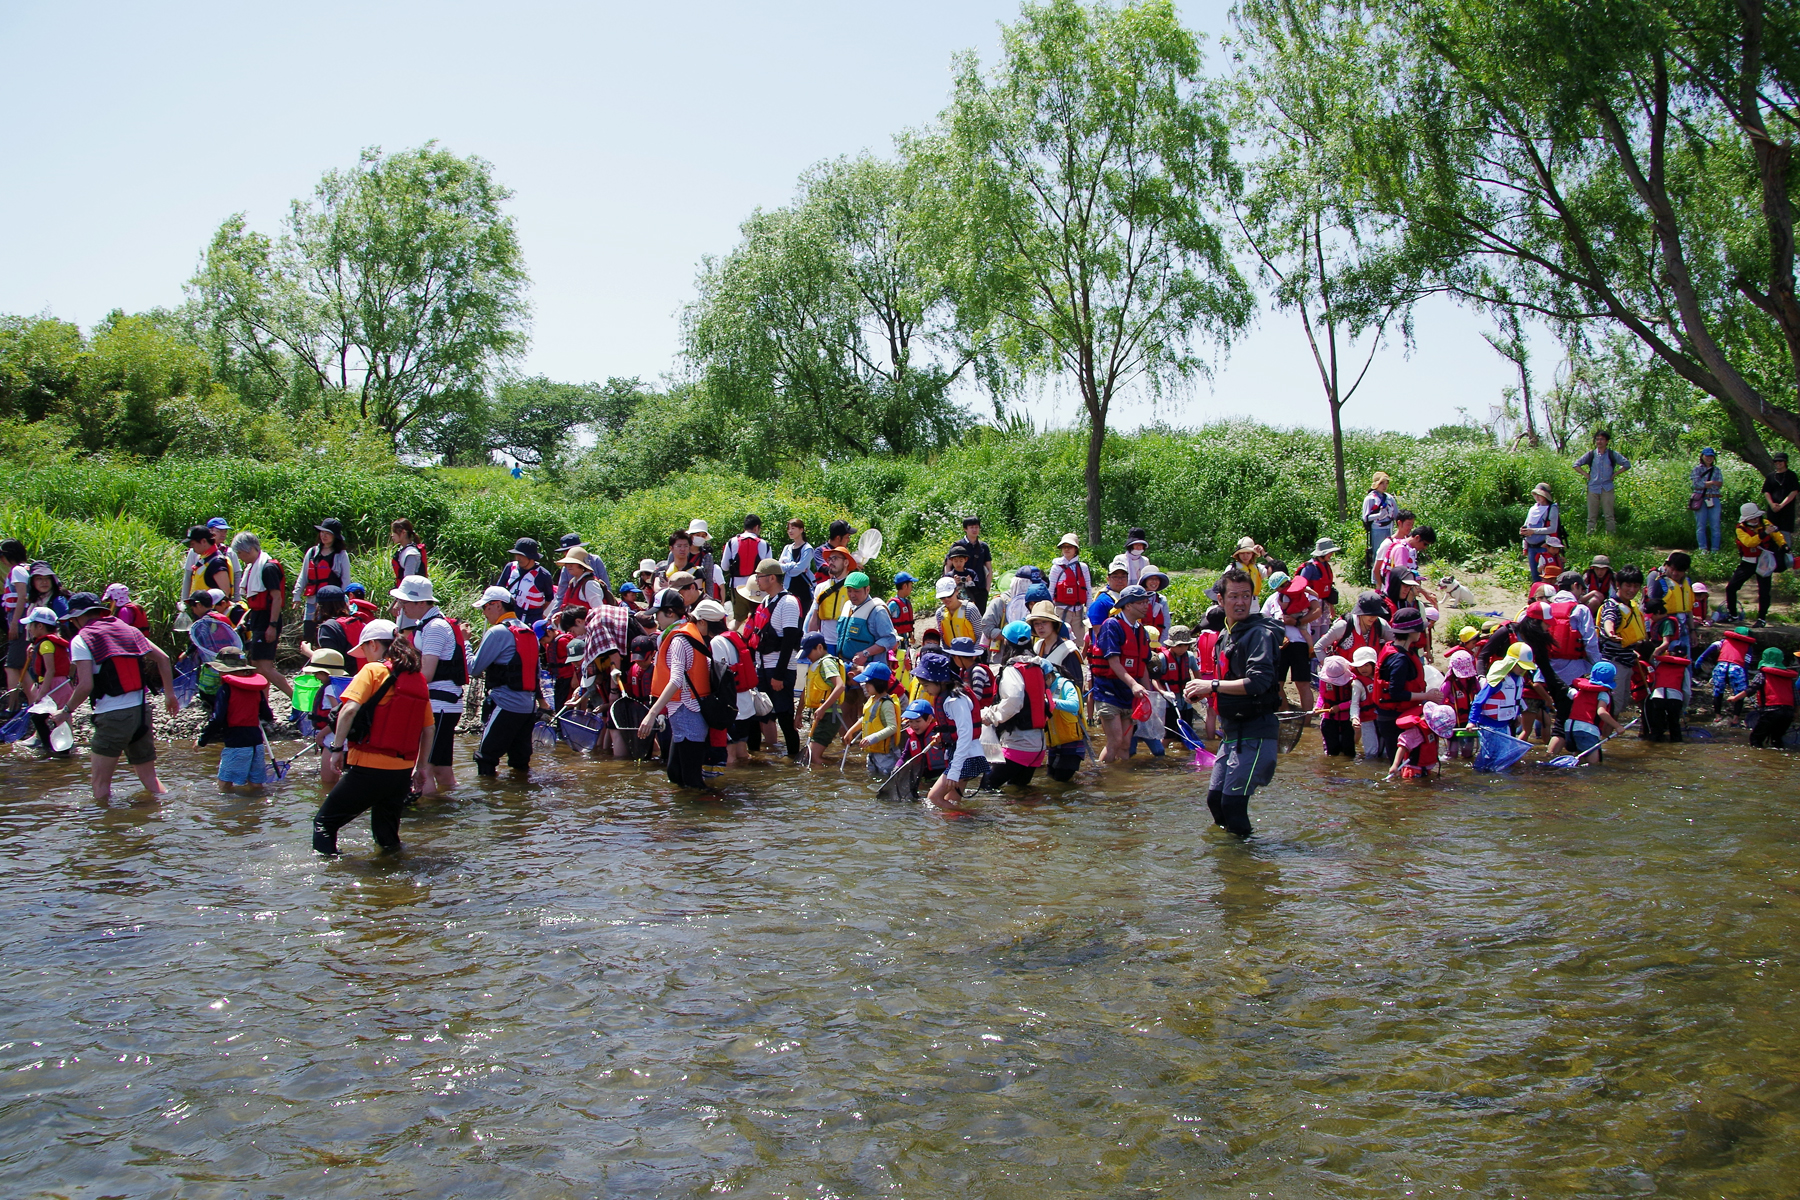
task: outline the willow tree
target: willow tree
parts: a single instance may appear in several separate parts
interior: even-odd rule
[[[941,167],[946,226],[960,233],[965,302],[978,307],[1017,369],[1069,376],[1081,397],[1089,427],[1085,474],[1087,530],[1090,543],[1102,538],[1101,464],[1108,414],[1122,389],[1141,385],[1158,395],[1169,385],[1207,370],[1197,344],[1225,341],[1251,318],[1253,298],[1233,262],[1215,214],[1232,178],[1231,144],[1220,98],[1203,77],[1201,47],[1166,0],[1148,0],[1118,8],[1054,0],[1024,6],[1020,20],[1004,29],[1002,59],[990,73],[966,55],[939,137],[915,145]]]
[[[1532,313],[1561,328],[1607,322],[1630,334],[1648,354],[1721,404],[1734,421],[1744,455],[1765,468],[1769,461],[1759,428],[1800,443],[1800,306],[1795,290],[1793,141],[1800,130],[1800,12],[1794,5],[1745,0],[1372,0],[1355,8],[1356,44],[1383,47],[1388,81],[1380,102],[1355,113],[1350,128],[1384,211],[1406,223],[1409,246],[1444,288],[1483,307]]]

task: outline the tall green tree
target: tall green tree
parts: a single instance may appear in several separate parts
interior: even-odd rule
[[[803,447],[807,456],[919,452],[944,444],[966,427],[970,419],[950,395],[955,383],[986,365],[984,341],[961,325],[946,275],[933,251],[932,231],[918,211],[916,182],[907,165],[866,156],[820,164],[804,176],[794,205],[756,213],[741,226],[741,243],[726,256],[705,263],[697,298],[687,312],[686,350],[713,405],[729,414],[748,469],[766,470],[770,459]]]
[[[1102,535],[1101,465],[1108,414],[1122,388],[1142,384],[1154,393],[1207,368],[1195,347],[1200,339],[1224,341],[1248,322],[1254,304],[1214,216],[1233,177],[1230,141],[1220,98],[1203,78],[1200,43],[1180,23],[1168,0],[1148,0],[1119,7],[1053,0],[1024,6],[1020,20],[1004,30],[1002,59],[987,75],[971,55],[961,62],[955,94],[934,152],[943,166],[944,225],[962,232],[966,299],[992,319],[1013,364],[1027,371],[1071,376],[1089,422],[1085,477],[1088,537],[1097,543]]]
[[[1769,460],[1759,429],[1800,441],[1800,310],[1794,276],[1794,137],[1800,130],[1800,8],[1750,0],[1373,0],[1358,9],[1357,44],[1382,46],[1391,80],[1381,103],[1355,114],[1350,131],[1369,165],[1383,209],[1407,224],[1410,247],[1447,290],[1483,306],[1513,308],[1560,325],[1604,320],[1627,332],[1681,378],[1720,402],[1732,416],[1745,456],[1764,468]],[[1321,28],[1321,52],[1344,54],[1344,43]]]
[[[483,159],[458,157],[432,143],[393,155],[367,149],[353,170],[327,172],[309,201],[294,201],[278,240],[250,230],[241,213],[223,223],[189,289],[216,343],[283,395],[314,387],[353,407],[357,415],[401,443],[414,423],[454,415],[484,402],[491,382],[525,347],[527,275],[512,218],[502,210],[509,195]]]
[[[1341,412],[1360,387],[1390,327],[1411,343],[1411,310],[1427,285],[1409,272],[1410,260],[1400,252],[1400,223],[1373,205],[1356,148],[1345,133],[1381,86],[1378,54],[1356,41],[1357,26],[1338,15],[1327,0],[1244,0],[1235,11],[1237,57],[1235,126],[1243,140],[1244,193],[1234,207],[1239,229],[1277,308],[1297,315],[1329,407],[1339,520],[1349,515]],[[1315,37],[1321,29],[1336,42],[1338,55],[1321,55]]]

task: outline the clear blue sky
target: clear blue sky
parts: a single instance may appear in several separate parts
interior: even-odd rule
[[[533,283],[533,344],[524,369],[570,380],[666,374],[677,354],[678,318],[702,255],[727,251],[751,209],[786,203],[799,173],[813,161],[866,149],[886,151],[895,132],[931,121],[949,96],[952,55],[971,47],[990,63],[1012,0],[919,0],[907,5],[787,0],[750,4],[703,0],[685,5],[384,3],[82,5],[12,1],[0,6],[0,40],[9,49],[0,98],[8,117],[0,136],[9,185],[0,192],[0,312],[52,314],[86,326],[112,309],[176,304],[209,236],[230,213],[244,211],[253,227],[274,233],[290,199],[307,195],[324,170],[352,165],[361,147],[406,148],[434,138],[459,153],[484,156],[510,189]],[[1415,354],[1386,349],[1345,417],[1352,425],[1417,430],[1455,419],[1458,405],[1484,416],[1511,372],[1480,338],[1482,319],[1441,304],[1421,310]],[[1325,424],[1324,401],[1296,324],[1266,312],[1257,330],[1234,347],[1215,376],[1153,414],[1180,425],[1241,413],[1280,423]],[[1226,3],[1189,0],[1183,19],[1206,33],[1225,29]],[[1031,404],[1036,416],[1066,421],[1078,402],[1052,389]],[[1126,427],[1153,416],[1147,403],[1124,403],[1115,423]],[[1539,370],[1547,385],[1554,348],[1540,344]]]

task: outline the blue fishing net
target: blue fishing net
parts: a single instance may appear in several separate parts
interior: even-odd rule
[[[1519,762],[1532,749],[1532,743],[1497,730],[1478,726],[1480,746],[1473,763],[1475,771],[1502,772]]]
[[[569,712],[558,720],[558,732],[576,750],[583,753],[591,751],[597,743],[602,731],[601,717],[593,713]]]

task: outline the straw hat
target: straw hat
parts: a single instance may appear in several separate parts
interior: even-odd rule
[[[568,549],[562,557],[557,561],[557,565],[578,566],[585,568],[590,568],[590,560],[587,551],[578,545]]]
[[[1053,601],[1040,601],[1031,607],[1027,615],[1028,622],[1047,621],[1060,626],[1063,620]]]

